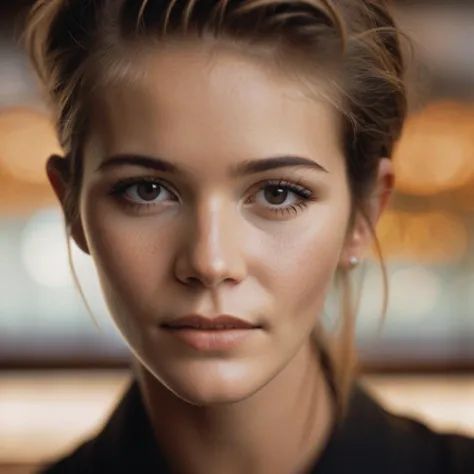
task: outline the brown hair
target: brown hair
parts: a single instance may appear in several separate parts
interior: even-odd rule
[[[58,134],[69,159],[70,186],[65,205],[66,222],[70,226],[78,216],[77,202],[80,191],[82,171],[82,142],[87,130],[91,109],[89,105],[99,79],[112,69],[116,71],[129,46],[143,40],[158,42],[166,38],[195,37],[228,41],[238,45],[249,45],[262,52],[269,52],[283,64],[293,61],[313,72],[326,68],[335,72],[333,81],[342,99],[342,127],[347,173],[353,208],[363,212],[365,200],[373,188],[380,158],[391,156],[394,144],[400,135],[407,110],[403,60],[398,32],[385,0],[39,0],[33,8],[28,25],[26,39],[32,61],[57,115]],[[350,317],[344,317],[345,329],[341,333],[346,341],[344,351],[349,355],[348,343],[353,323]],[[347,371],[349,358],[340,366]],[[344,302],[345,314],[351,312]],[[344,374],[340,380],[348,380]],[[100,61],[102,72],[97,68]]]

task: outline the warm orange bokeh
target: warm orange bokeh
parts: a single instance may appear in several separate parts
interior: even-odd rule
[[[46,179],[45,164],[48,157],[54,153],[61,153],[61,148],[56,137],[55,131],[50,119],[46,114],[30,108],[20,107],[0,110],[0,212],[5,213],[28,213],[55,202]]]
[[[395,173],[397,180],[397,189],[401,192],[417,195],[430,195],[462,187],[471,182],[474,176],[474,107],[453,102],[434,102],[419,113],[413,115],[407,120],[402,137],[395,151],[394,158]]]
[[[450,214],[437,211],[419,213],[413,212],[389,211],[382,218],[377,228],[377,235],[384,255],[397,260],[409,262],[414,261],[420,264],[443,264],[458,263],[466,256],[468,241],[468,231],[463,221]]]

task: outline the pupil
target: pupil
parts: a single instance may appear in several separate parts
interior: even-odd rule
[[[285,189],[277,186],[268,186],[265,190],[264,195],[265,193],[265,198],[270,204],[275,205],[279,205],[283,204],[286,200],[289,192]]]
[[[157,198],[160,194],[161,190],[159,185],[155,183],[143,183],[138,186],[137,193],[142,200],[147,201],[151,201]]]

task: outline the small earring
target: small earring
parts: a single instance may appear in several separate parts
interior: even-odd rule
[[[351,267],[353,268],[357,267],[359,263],[359,259],[355,256],[352,256],[349,262]]]

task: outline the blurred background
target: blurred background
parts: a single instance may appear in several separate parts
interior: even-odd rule
[[[363,283],[359,309],[357,339],[366,385],[395,410],[413,413],[440,428],[474,433],[474,249],[474,23],[474,4],[468,1],[405,1],[393,2],[400,23],[414,45],[410,57],[411,106],[410,117],[394,157],[398,188],[393,205],[377,229],[388,269],[390,293],[389,306],[384,325],[380,328],[383,280],[377,261],[370,259],[361,273]],[[65,236],[60,211],[46,182],[43,164],[51,153],[60,152],[49,117],[19,41],[25,13],[32,2],[14,0],[0,5],[0,472],[31,472],[31,466],[63,452],[98,427],[127,384],[128,352],[109,319],[97,283],[95,272],[89,260],[73,247],[73,259],[84,293],[101,331],[97,329],[76,291],[68,265]]]

